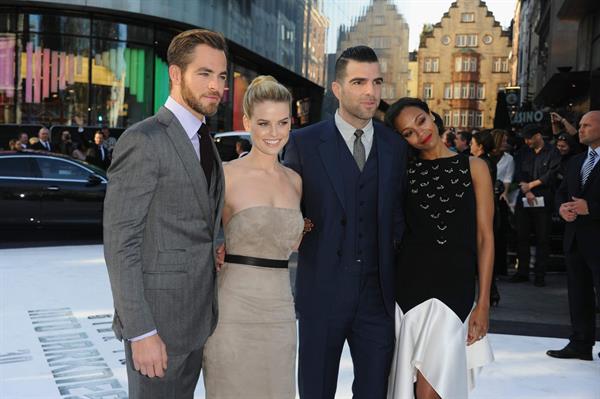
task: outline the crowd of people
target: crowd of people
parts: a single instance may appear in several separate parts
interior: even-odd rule
[[[90,163],[102,169],[107,170],[112,160],[112,153],[117,141],[115,137],[112,136],[108,127],[103,127],[94,133],[92,140],[88,140],[81,134],[74,140],[69,130],[62,130],[59,141],[52,140],[50,129],[43,127],[38,130],[37,136],[30,137],[26,132],[22,132],[14,139],[9,140],[8,149],[15,151],[35,150],[61,154],[83,161]]]

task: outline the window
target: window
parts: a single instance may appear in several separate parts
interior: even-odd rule
[[[472,72],[476,72],[477,70],[477,58],[475,57],[470,57],[469,59],[470,67],[470,71]]]
[[[451,126],[451,115],[450,111],[444,111],[443,117],[444,121],[444,125],[447,126]]]
[[[382,73],[386,73],[388,69],[388,64],[386,59],[380,59],[379,62],[380,66],[380,70]]]
[[[382,92],[381,97],[387,99],[394,99],[395,97],[395,88],[393,85],[387,84],[383,84],[382,88]]]
[[[503,72],[508,72],[508,58],[506,57],[494,57],[493,61],[492,72],[496,73]]]
[[[0,159],[0,177],[20,177],[18,178],[36,177],[31,162],[28,158],[23,156],[17,157],[8,157]]]
[[[475,111],[468,111],[468,126],[472,127],[474,126],[475,118]]]
[[[385,16],[381,15],[376,15],[374,21],[375,25],[384,25],[385,23]]]
[[[371,38],[370,43],[372,48],[377,49],[390,48],[391,46],[390,37],[375,37]]]
[[[456,36],[456,47],[475,47],[477,46],[478,38],[477,34],[459,34],[457,35]]]
[[[462,84],[461,87],[461,97],[459,98],[466,99],[468,98],[468,85],[466,84]]]
[[[485,84],[479,83],[477,87],[477,99],[485,99]]]
[[[483,112],[479,111],[476,111],[475,114],[475,127],[483,127]]]
[[[465,110],[461,110],[463,111],[460,111],[460,125],[464,127],[468,126],[468,116],[469,112]]]
[[[88,171],[70,162],[56,159],[46,158],[37,158],[36,160],[41,171],[43,178],[50,179],[77,180],[81,180],[86,181],[91,173]]]
[[[424,72],[427,73],[435,72],[435,73],[439,72],[439,58],[436,57],[432,58],[428,57],[424,59]]]
[[[433,98],[433,84],[429,83],[425,83],[423,89],[423,96],[425,99],[429,99]]]
[[[474,13],[470,12],[472,13],[462,13],[461,16],[461,22],[466,23],[474,22]]]
[[[476,85],[474,82],[470,82],[469,84],[468,82],[468,98],[471,99],[475,99],[476,97]]]
[[[461,84],[459,83],[454,83],[453,88],[453,94],[455,99],[459,99],[462,97],[460,96],[461,90]]]
[[[460,57],[456,57],[455,62],[455,72],[477,72],[477,61],[478,63],[477,57],[473,56],[464,56]]]
[[[460,115],[458,111],[453,111],[452,116],[453,123],[451,124],[455,127],[458,127],[460,124]]]
[[[444,88],[444,99],[451,99],[452,97],[452,85],[449,83],[445,83]]]

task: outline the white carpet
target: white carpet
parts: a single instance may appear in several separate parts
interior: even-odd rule
[[[116,340],[111,330],[112,300],[101,246],[79,246],[4,250],[0,250],[0,399],[11,399],[83,397],[126,398],[126,372],[121,362],[124,357],[121,343]],[[598,343],[594,349],[595,360],[591,362],[551,359],[544,354],[547,349],[559,349],[565,345],[566,340],[546,338],[503,335],[490,335],[497,362],[484,369],[472,394],[471,399],[504,399],[559,398],[600,399],[600,362],[596,356],[600,348]],[[341,363],[337,398],[351,398],[352,362],[346,348]],[[205,398],[201,382],[196,392],[196,398]],[[93,393],[98,396],[84,396]]]

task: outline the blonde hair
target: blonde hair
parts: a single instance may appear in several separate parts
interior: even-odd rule
[[[286,102],[291,108],[292,96],[288,89],[271,76],[267,75],[262,75],[255,78],[248,87],[244,95],[243,102],[243,108],[244,114],[247,118],[251,117],[255,106],[260,103],[268,101],[279,102]]]

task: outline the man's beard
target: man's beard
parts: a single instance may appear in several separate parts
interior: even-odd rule
[[[373,109],[372,111],[361,108],[361,106],[360,105],[344,104],[344,107],[347,112],[356,118],[366,121],[367,121],[373,118],[377,110],[377,108]]]
[[[199,99],[196,98],[188,87],[185,83],[185,80],[182,80],[181,85],[181,92],[182,98],[187,105],[192,109],[198,113],[205,116],[212,116],[217,112],[219,103],[216,103],[206,106],[201,103]]]

